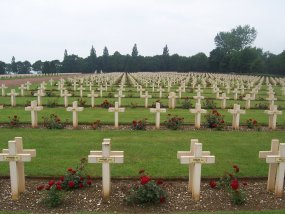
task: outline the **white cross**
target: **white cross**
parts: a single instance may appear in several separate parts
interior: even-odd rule
[[[150,112],[152,113],[156,113],[156,120],[155,118],[156,129],[159,129],[160,127],[160,113],[165,113],[166,111],[166,109],[164,108],[160,108],[160,103],[158,102],[156,102],[156,108],[150,108]]]
[[[82,111],[85,109],[82,107],[78,107],[78,105],[77,101],[73,101],[73,105],[72,107],[68,107],[67,110],[68,111],[72,111],[73,113],[73,128],[77,128],[78,126],[78,112]]]
[[[63,90],[65,90],[64,83],[59,82],[58,89],[60,92],[60,96],[64,95],[63,94]]]
[[[25,84],[21,84],[21,86],[17,88],[20,89],[21,95],[22,96],[24,96],[24,89],[25,89],[27,88],[23,85]]]
[[[25,111],[31,111],[31,119],[32,127],[35,128],[38,126],[38,113],[36,112],[43,110],[43,106],[37,106],[37,101],[31,101],[31,106],[25,107]]]
[[[110,107],[108,110],[108,112],[114,112],[115,114],[115,128],[118,128],[119,126],[119,120],[118,122],[119,118],[119,114],[117,113],[121,112],[125,112],[125,108],[119,108],[119,106],[118,102],[115,102],[115,107]]]
[[[276,182],[276,178],[277,168],[278,164],[276,163],[273,163],[269,164],[268,178],[267,185],[267,191],[271,191],[274,192]],[[267,159],[265,158],[269,155],[278,155],[279,151],[279,140],[277,139],[272,139],[271,144],[271,150],[269,151],[260,151],[259,154],[259,158],[262,159]]]
[[[2,96],[6,96],[5,90],[9,87],[4,86],[6,85],[4,84],[2,84],[0,87],[2,90]]]
[[[29,90],[30,90],[31,83],[28,81],[24,84],[26,85],[26,89]]]
[[[50,86],[53,86],[54,80],[52,78],[49,80]]]
[[[237,100],[238,96],[238,92],[239,93],[241,92],[237,90],[239,89],[235,88],[232,92],[234,95],[234,100]]]
[[[71,96],[70,92],[69,94],[67,90],[64,90],[64,93],[61,93],[61,97],[64,97],[64,106],[67,107],[68,107],[68,97]]]
[[[37,93],[34,94],[34,96],[37,96],[38,104],[40,107],[42,104],[42,98],[41,97],[45,96],[45,93],[43,91],[39,90],[38,89]]]
[[[103,91],[104,89],[102,85],[99,85],[101,86],[97,89],[100,91],[100,96],[102,99],[103,93]]]
[[[235,129],[239,129],[240,115],[241,114],[245,114],[245,110],[241,110],[240,107],[240,105],[238,104],[234,104],[234,108],[232,109],[228,109],[228,112],[232,114],[233,115],[232,126]]]
[[[95,99],[93,98],[98,97],[98,94],[95,94],[94,90],[91,90],[91,93],[87,95],[89,96],[87,97],[91,97],[91,107],[94,108],[95,104]]]
[[[153,97],[147,93],[149,92],[147,91],[145,91],[145,95],[142,95],[141,98],[145,98],[145,108],[148,108],[148,99]]]
[[[277,115],[281,115],[282,113],[282,111],[278,111],[277,109],[277,105],[272,105],[274,106],[270,106],[270,110],[266,110],[263,112],[269,115],[269,128],[274,129],[276,128],[277,119]]]
[[[197,100],[197,103],[201,103],[201,99],[204,99],[204,96],[201,96],[200,92],[197,92],[197,96],[193,96],[194,99]],[[204,90],[199,90],[202,91]],[[197,91],[198,91],[198,90],[197,89]]]
[[[7,95],[11,96],[11,105],[12,107],[16,106],[16,96],[18,96],[18,93],[15,92],[15,89],[11,89],[11,92],[7,94]]]
[[[171,109],[175,109],[175,106],[176,102],[175,102],[177,97],[175,93],[176,92],[170,92],[168,97],[169,99],[169,108]]]
[[[227,94],[230,94],[230,90],[231,88],[230,84],[227,83],[226,87],[225,87],[227,91]]]
[[[189,110],[191,114],[192,113],[195,114],[195,128],[199,129],[201,124],[201,113],[206,113],[207,111],[208,110],[201,109],[201,105],[200,103],[196,103],[195,105],[195,109],[191,109]]]
[[[278,98],[274,97],[274,94],[269,94],[269,97],[265,99],[269,101],[269,106],[273,106],[274,105],[274,101],[278,100],[276,99]]]
[[[226,100],[230,98],[226,96],[226,93],[222,93],[222,97],[221,95],[218,99],[222,100],[221,101],[221,109],[225,109],[226,107]]]
[[[216,99],[219,99],[219,93],[222,91],[218,88],[216,88],[215,91],[216,95]]]
[[[122,94],[122,90],[119,90],[117,95],[116,93],[115,96],[116,98],[117,96],[118,100],[119,108],[121,105],[121,98],[124,98],[126,96]]]
[[[33,149],[29,150],[24,150],[23,148],[22,137],[15,137],[15,140],[8,141],[8,149],[3,149],[2,153],[0,155],[0,162],[3,161],[8,161],[9,163],[10,173],[11,187],[11,191],[12,199],[15,200],[19,199],[19,193],[21,193],[25,191],[25,179],[24,166],[24,162],[30,162],[31,158],[36,156],[36,150]]]
[[[156,90],[159,92],[159,98],[162,98],[162,92],[166,91],[163,89],[162,88],[160,85],[159,89]]]
[[[277,165],[276,181],[275,186],[275,195],[278,197],[282,197],[284,180],[285,166],[285,143],[280,143],[279,146],[279,151],[277,155],[267,155],[266,158],[266,163],[273,164],[271,163],[276,163]]]
[[[79,89],[80,91],[80,97],[83,97],[83,90],[85,90],[85,88],[83,88],[83,85],[80,85]]]
[[[73,90],[76,91],[78,89],[76,88],[78,84],[77,83],[75,79],[72,84],[74,88]]]
[[[177,158],[180,159],[180,163],[183,164],[188,164],[189,166],[189,181],[188,188],[189,192],[192,192],[192,198],[196,201],[198,201],[200,197],[200,193],[201,173],[201,164],[211,164],[215,163],[215,156],[210,156],[210,152],[208,151],[202,151],[202,144],[198,143],[198,139],[191,139],[190,151],[178,151],[177,154]]]
[[[122,151],[111,151],[111,140],[109,139],[104,139],[102,143],[102,151],[90,151],[90,155],[88,155],[88,163],[102,163],[102,184],[103,190],[102,195],[105,202],[109,199],[110,195],[111,187],[111,178],[110,167],[110,163],[123,163],[124,161],[124,152]]]
[[[142,96],[142,92],[146,90],[145,89],[144,90],[140,84],[138,90],[140,93],[140,98]]]
[[[280,89],[282,92],[283,97],[285,94],[285,86],[281,86],[283,87]]]
[[[175,91],[179,92],[179,98],[183,97],[182,96],[183,89],[180,87]]]
[[[252,99],[253,101],[253,98],[249,95],[251,94],[246,94],[246,96],[242,99],[246,101],[245,104],[245,109],[250,109],[250,104]]]

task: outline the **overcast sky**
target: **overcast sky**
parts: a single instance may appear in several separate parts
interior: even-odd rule
[[[135,42],[140,55],[147,55],[151,56],[162,53],[163,47],[167,44],[169,48],[170,54],[178,53],[180,55],[190,56],[202,51],[208,55],[211,50],[215,48],[214,38],[217,33],[223,31],[229,31],[239,25],[247,24],[256,28],[258,35],[254,45],[272,53],[278,54],[285,50],[285,0],[279,0],[0,0],[0,61],[11,62],[12,55],[16,57],[16,61],[28,60],[32,63],[39,59],[43,61],[55,59],[63,60],[64,49],[68,49],[68,54],[74,54],[84,57],[88,56],[92,45],[94,45],[97,55],[102,55],[103,49],[106,45],[111,55],[117,50],[122,54],[130,53]]]

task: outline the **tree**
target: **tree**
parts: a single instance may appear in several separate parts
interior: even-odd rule
[[[89,55],[86,61],[87,61],[87,67],[86,72],[94,72],[97,68],[97,59],[96,52],[92,44],[92,47],[90,51],[90,57]]]
[[[254,27],[250,27],[249,25],[244,25],[246,26],[238,26],[234,29],[233,29],[229,32],[222,32],[218,33],[214,39],[215,43],[218,49],[219,48],[224,49],[226,52],[239,51],[245,48],[250,46],[254,41],[256,39],[257,33],[257,32]]]
[[[169,50],[167,44],[163,49],[163,56],[169,56]]]
[[[135,43],[132,50],[132,57],[137,57],[138,55],[138,51],[137,46]]]
[[[37,60],[34,64],[33,62],[32,68],[33,70],[38,72],[41,71],[42,71],[43,67],[43,62],[41,60]]]
[[[50,63],[47,61],[46,60],[43,64],[42,73],[46,74],[50,73]]]
[[[4,62],[0,61],[0,74],[5,74],[6,72],[5,68],[6,70],[6,64]]]
[[[11,62],[11,68],[12,72],[16,74],[17,73],[18,73],[16,61],[15,63],[15,58],[13,55]]]
[[[64,60],[68,57],[68,53],[66,49],[65,48],[64,55]]]
[[[109,53],[107,47],[105,46],[103,50],[102,63],[102,70],[105,71],[110,71],[109,58]]]
[[[103,57],[108,57],[109,55],[109,53],[107,47],[105,46],[103,50]]]

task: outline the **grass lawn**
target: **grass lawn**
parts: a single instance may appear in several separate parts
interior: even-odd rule
[[[278,131],[270,132],[244,132],[234,131],[230,132],[220,131],[107,131],[81,130],[12,129],[1,129],[0,134],[1,138],[0,143],[0,149],[7,148],[7,142],[17,136],[23,136],[24,148],[37,150],[37,157],[30,163],[26,163],[26,174],[30,176],[58,176],[63,174],[68,167],[74,167],[82,157],[87,157],[90,150],[101,150],[101,145],[103,138],[111,138],[112,146],[112,150],[120,150],[125,151],[125,163],[112,165],[112,175],[118,177],[137,176],[138,171],[142,168],[146,169],[152,176],[169,178],[174,177],[184,177],[188,175],[188,166],[180,164],[176,157],[177,151],[185,151],[189,150],[190,139],[197,138],[203,143],[203,150],[209,150],[212,154],[216,156],[216,164],[203,166],[202,173],[202,177],[214,177],[222,175],[224,171],[231,169],[231,163],[238,164],[241,170],[240,176],[267,176],[268,164],[263,160],[258,159],[258,152],[262,150],[269,150],[271,139],[275,138],[280,140],[280,142],[285,142],[285,132]],[[100,164],[88,164],[87,171],[93,176],[101,176],[101,168]],[[4,162],[0,163],[0,171],[1,175],[9,175],[8,164]]]

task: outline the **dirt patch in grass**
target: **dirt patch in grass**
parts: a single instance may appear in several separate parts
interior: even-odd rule
[[[0,200],[1,202],[0,211],[14,212],[19,211],[33,213],[63,213],[86,212],[103,212],[126,213],[168,213],[198,211],[206,211],[210,212],[217,211],[232,211],[243,210],[252,211],[285,209],[285,197],[279,198],[275,197],[274,194],[266,191],[266,180],[247,180],[248,184],[245,189],[247,199],[245,204],[238,206],[231,203],[228,193],[222,190],[211,189],[207,181],[202,181],[201,188],[201,196],[199,201],[194,201],[187,189],[187,180],[165,181],[164,184],[168,192],[169,196],[165,203],[151,206],[135,205],[127,205],[123,199],[130,185],[136,182],[133,180],[112,180],[112,191],[110,199],[107,203],[103,203],[101,195],[102,191],[101,180],[95,180],[92,187],[84,189],[66,192],[64,202],[60,207],[52,209],[47,207],[40,203],[41,196],[41,192],[37,191],[36,187],[41,184],[46,184],[47,180],[29,178],[26,181],[26,191],[23,193],[18,201],[12,201],[10,194],[10,179],[0,179]]]

